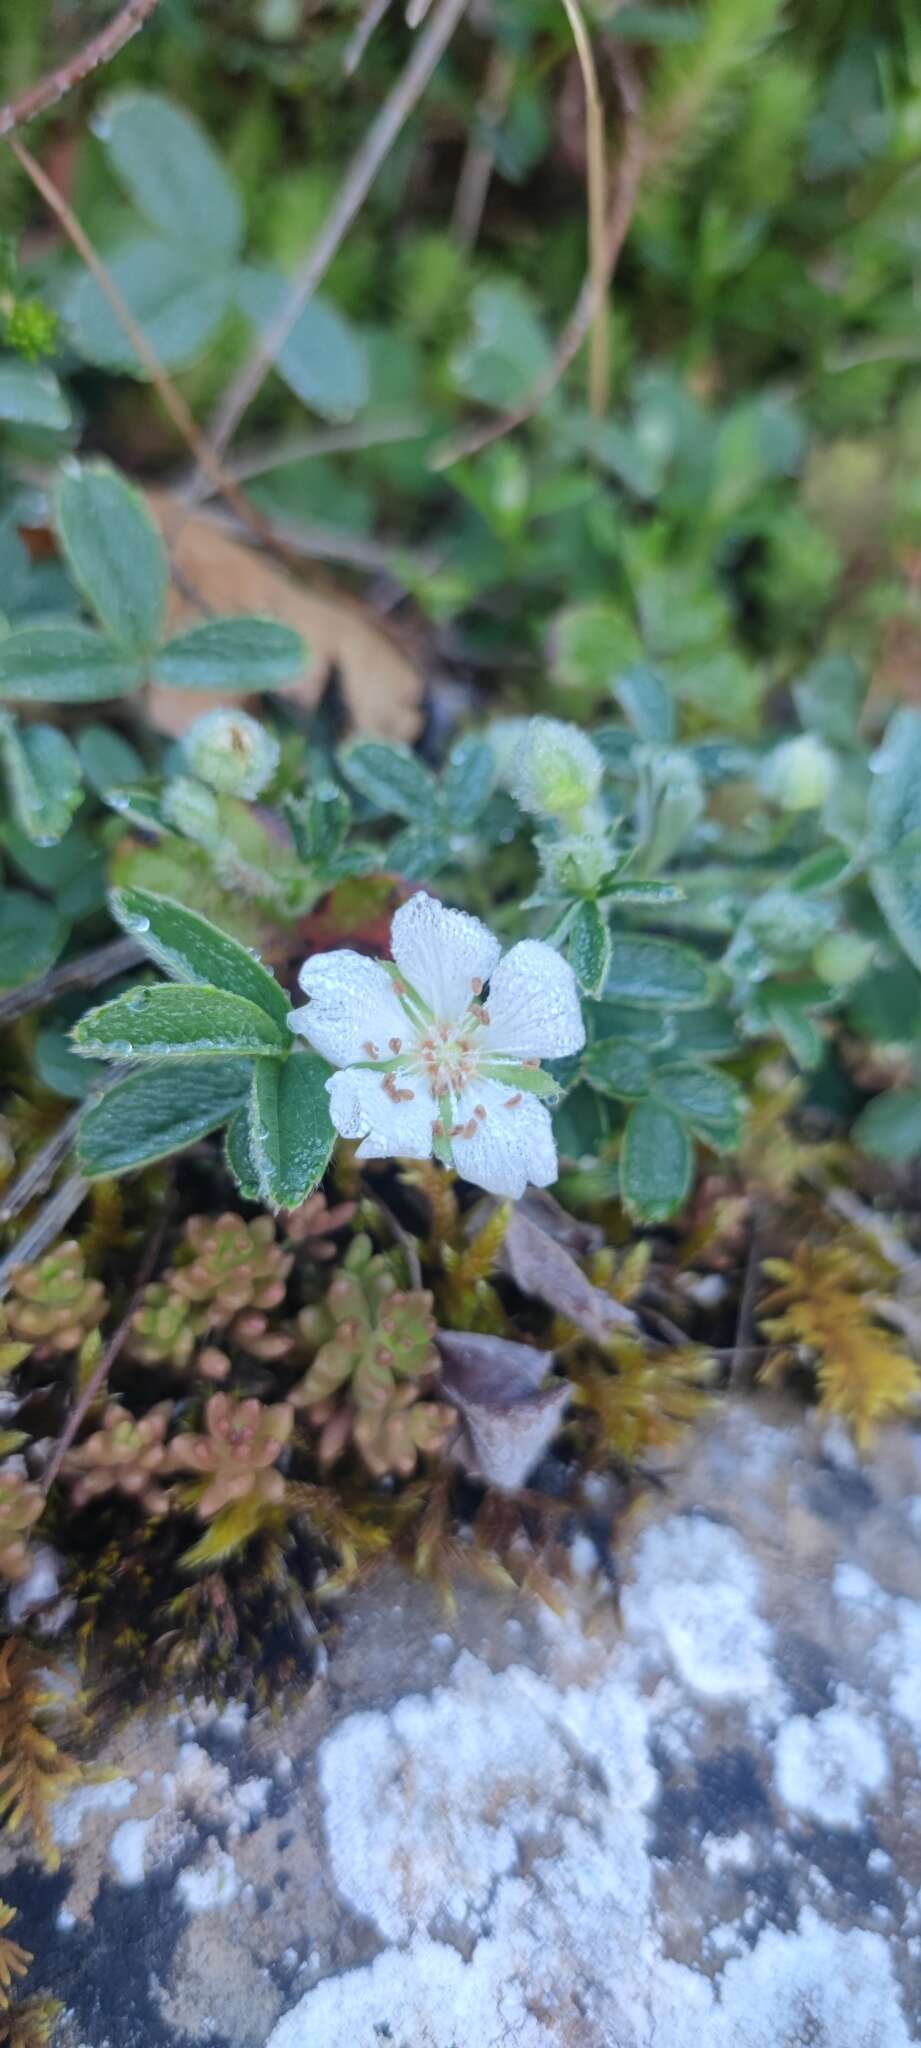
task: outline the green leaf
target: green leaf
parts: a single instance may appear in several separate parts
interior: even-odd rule
[[[192,250],[150,238],[131,242],[107,260],[111,277],[164,367],[170,371],[187,367],[204,353],[231,304],[230,274],[206,271]],[[112,372],[128,374],[145,381],[149,374],[127,337],[108,300],[90,272],[83,270],[67,299],[66,313],[75,345],[85,358]]]
[[[449,863],[451,856],[451,842],[446,830],[434,819],[429,823],[421,823],[407,826],[394,837],[387,850],[387,865],[407,880],[418,881],[430,879]]]
[[[598,1092],[624,1098],[643,1098],[651,1092],[653,1076],[651,1063],[645,1051],[635,1043],[611,1038],[602,1040],[592,1045],[583,1058],[583,1075]]]
[[[611,956],[611,941],[607,922],[597,902],[585,899],[579,906],[569,934],[567,949],[569,961],[581,989],[590,997],[599,997],[604,988]]]
[[[651,669],[638,665],[629,668],[612,680],[611,689],[629,723],[641,739],[669,744],[674,736],[675,720],[673,702],[661,678]]]
[[[768,1025],[784,1043],[798,1066],[808,1072],[820,1064],[825,1048],[821,1031],[810,1009],[809,1000],[790,987],[763,985],[758,991],[756,1007],[766,1019]]]
[[[55,728],[41,724],[18,728],[6,714],[0,713],[0,747],[6,771],[12,808],[19,825],[29,840],[42,847],[60,841],[69,829],[74,814],[83,798],[79,758],[67,737]]]
[[[318,1055],[294,1051],[284,1063],[262,1063],[253,1074],[250,1116],[250,1147],[256,1166],[261,1196],[272,1208],[289,1209],[297,1207],[319,1183],[331,1156],[336,1134],[330,1118],[326,1082],[332,1069]]]
[[[572,605],[557,614],[553,627],[554,673],[561,684],[589,699],[601,698],[614,691],[620,675],[632,666],[635,670],[642,661],[642,647],[636,625],[625,608],[610,601],[597,601]]]
[[[691,1061],[677,1061],[658,1068],[655,1078],[655,1091],[685,1118],[695,1134],[722,1150],[736,1149],[741,1139],[744,1098],[741,1091],[732,1079],[718,1071]]]
[[[110,98],[97,117],[95,126],[119,177],[140,212],[155,230],[184,249],[194,246],[199,255],[210,255],[217,261],[231,259],[241,244],[244,226],[240,198],[222,162],[201,127],[173,101],[155,92],[127,91]]]
[[[874,863],[869,870],[869,877],[875,897],[894,935],[915,967],[921,967],[921,832],[916,831],[904,846],[890,853],[885,859]]]
[[[238,1111],[228,1126],[225,1141],[225,1153],[227,1164],[240,1192],[246,1200],[257,1202],[261,1200],[258,1168],[252,1144],[251,1129],[250,1104],[248,1099],[246,1105]]]
[[[454,353],[450,366],[455,383],[466,396],[484,405],[502,409],[519,403],[549,371],[552,360],[550,342],[531,295],[516,283],[480,284],[472,295],[473,336]]]
[[[21,627],[0,640],[0,698],[15,701],[83,703],[117,698],[137,691],[143,680],[143,669],[120,653],[102,635],[85,626],[66,622]]]
[[[693,1169],[693,1148],[686,1122],[665,1103],[650,1099],[639,1103],[629,1112],[620,1152],[620,1176],[622,1199],[629,1212],[640,1220],[652,1223],[665,1221],[682,1207],[690,1189]]]
[[[702,33],[701,14],[693,8],[636,4],[610,10],[605,24],[608,34],[622,40],[659,45],[690,44],[699,40]]]
[[[669,940],[619,935],[612,942],[610,966],[605,987],[605,996],[635,1004],[662,1005],[669,1009],[692,1008],[707,1002],[709,991],[709,978],[705,961],[690,948]]]
[[[217,988],[203,985],[174,984],[136,987],[108,1003],[87,1011],[74,1028],[73,1041],[80,1051],[99,1058],[146,1059],[209,1057],[216,1055],[279,1057],[289,1043],[279,1027],[255,1003]]]
[[[214,986],[256,1005],[285,1032],[291,1002],[272,974],[246,948],[199,913],[170,898],[143,888],[128,887],[112,890],[109,901],[113,917],[127,933],[138,940],[163,973],[176,981]]]
[[[351,821],[352,807],[347,793],[335,782],[328,780],[315,783],[300,797],[289,797],[283,800],[282,808],[291,830],[298,856],[307,866],[315,866],[322,870],[336,857],[343,845]]]
[[[71,1045],[69,1032],[61,1023],[42,1028],[36,1037],[34,1053],[36,1071],[44,1086],[67,1100],[82,1101],[97,1086],[97,1078],[105,1070],[78,1055]]]
[[[367,404],[369,392],[368,363],[364,346],[349,323],[326,299],[314,296],[305,306],[274,362],[280,376],[303,403],[330,421],[350,420]],[[243,312],[259,331],[268,331],[290,288],[286,279],[246,267],[237,274],[236,295]]]
[[[162,1159],[203,1137],[231,1118],[249,1094],[250,1072],[244,1061],[215,1059],[186,1063],[175,1060],[125,1076],[89,1107],[82,1118],[77,1141],[77,1155],[80,1168],[89,1179],[109,1176]]]
[[[9,358],[0,362],[0,421],[8,425],[59,431],[66,429],[70,423],[70,408],[57,378],[47,370],[14,358]]]
[[[867,1105],[854,1124],[851,1136],[859,1149],[894,1166],[906,1165],[921,1152],[921,1089],[894,1089],[878,1096]]]
[[[624,1039],[642,1046],[648,1051],[670,1042],[670,1024],[665,1014],[660,1010],[656,1013],[641,1005],[634,1006],[603,1000],[593,1009],[592,1016],[595,1028],[600,1038]]]
[[[77,740],[77,749],[85,781],[100,797],[113,787],[141,780],[145,772],[143,760],[132,745],[119,733],[108,727],[97,725],[84,728]]]
[[[156,643],[162,627],[168,588],[168,560],[162,536],[141,494],[105,464],[90,464],[61,475],[55,497],[55,527],[72,575],[86,602],[112,638],[125,652],[142,654]]]
[[[308,666],[309,654],[301,635],[276,620],[248,615],[212,619],[167,641],[154,658],[151,675],[157,683],[180,689],[268,690],[296,682]]]
[[[0,988],[16,987],[42,975],[57,959],[68,933],[68,924],[53,905],[23,891],[0,889]]]
[[[441,798],[449,830],[463,830],[472,826],[480,815],[493,790],[496,773],[496,764],[493,750],[485,740],[476,735],[469,735],[456,742],[451,749],[441,779]]]
[[[854,747],[862,703],[866,693],[866,680],[856,662],[847,654],[832,653],[817,660],[793,687],[793,696],[802,724],[830,744],[850,750]]]
[[[437,783],[430,770],[408,747],[371,740],[355,742],[342,749],[340,756],[342,769],[355,788],[382,814],[391,813],[412,822],[431,820],[438,803]]]
[[[874,856],[891,856],[904,847],[904,842],[921,831],[921,710],[906,707],[896,712],[889,723],[882,743],[871,762],[873,773],[867,808],[870,842]]]

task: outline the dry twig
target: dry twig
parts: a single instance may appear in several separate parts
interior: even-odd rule
[[[0,138],[7,137],[17,128],[26,124],[55,105],[90,74],[108,63],[146,23],[157,7],[159,0],[128,0],[113,21],[85,44],[77,54],[0,109]]]
[[[21,1016],[43,1007],[71,989],[95,987],[132,967],[143,958],[143,950],[135,940],[123,937],[96,947],[52,969],[39,979],[22,985],[0,996],[0,1026],[6,1026]]]
[[[473,129],[463,161],[456,191],[451,224],[454,235],[464,249],[471,250],[476,242],[496,161],[495,132],[507,111],[517,72],[515,60],[499,45],[495,45],[491,53],[481,99],[475,112]]]
[[[646,150],[639,118],[639,96],[635,73],[625,54],[618,55],[617,74],[624,115],[622,144],[604,236],[604,260],[595,272],[590,266],[574,308],[558,341],[549,368],[520,406],[459,436],[433,455],[432,466],[440,471],[478,453],[531,419],[553,392],[577,356],[591,328],[597,305],[610,287],[633,216],[646,163]]]
[[[439,0],[423,32],[418,36],[406,67],[371,125],[339,187],[335,201],[283,303],[218,406],[212,426],[209,463],[219,462],[240,422],[254,400],[300,316],[322,280],[406,122],[421,97],[470,0]],[[202,460],[199,470],[208,475],[210,466]],[[201,487],[199,477],[193,500]]]
[[[592,289],[591,337],[589,379],[589,404],[594,417],[603,417],[607,407],[610,377],[610,355],[606,297],[608,283],[606,231],[606,159],[603,105],[591,41],[578,0],[562,0],[571,28],[582,75],[586,99],[586,133],[589,259],[588,272]]]

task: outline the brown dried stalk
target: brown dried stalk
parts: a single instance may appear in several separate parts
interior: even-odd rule
[[[578,354],[592,326],[598,304],[602,303],[614,276],[638,200],[641,180],[647,162],[645,140],[639,121],[639,96],[635,73],[625,54],[618,54],[617,75],[624,115],[623,139],[604,236],[603,262],[589,268],[572,312],[560,336],[550,366],[520,406],[461,435],[433,455],[432,466],[439,471],[476,454],[530,420],[555,389]]]
[[[107,64],[146,23],[157,7],[159,0],[128,0],[113,21],[85,44],[77,54],[0,109],[0,138],[9,136],[13,130],[29,122],[56,104],[95,70]]]
[[[439,0],[424,31],[416,39],[409,61],[364,138],[344,176],[331,209],[275,317],[221,400],[213,421],[209,454],[219,460],[274,364],[297,321],[327,271],[346,234],[361,209],[382,166],[419,101],[470,0]],[[203,460],[200,471],[208,473]]]

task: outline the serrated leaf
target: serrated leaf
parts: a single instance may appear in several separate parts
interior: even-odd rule
[[[625,1098],[641,1098],[649,1094],[652,1086],[652,1066],[646,1052],[636,1043],[615,1039],[604,1039],[592,1045],[583,1057],[583,1070],[585,1077],[593,1087],[603,1093]]]
[[[186,1064],[174,1059],[156,1067],[140,1070],[116,1083],[84,1112],[76,1144],[79,1167],[89,1179],[104,1177],[159,1161],[210,1133],[232,1117],[250,1092],[249,1066],[242,1060],[198,1060]]]
[[[875,857],[894,856],[914,834],[921,834],[921,711],[906,706],[894,714],[888,725],[881,745],[871,760],[873,775],[868,798],[867,816],[871,849]]]
[[[305,643],[297,632],[275,620],[249,615],[212,619],[169,640],[159,649],[152,663],[152,679],[159,684],[178,689],[264,690],[281,688],[296,681],[303,674],[309,658]]]
[[[875,862],[869,870],[869,877],[876,900],[895,937],[915,967],[921,967],[921,831],[916,830],[906,844],[888,854],[885,859]]]
[[[709,979],[706,962],[690,948],[670,940],[618,935],[613,939],[609,969],[605,986],[606,997],[635,1004],[661,1005],[669,1009],[692,1008],[706,1003],[709,992]]]
[[[73,1042],[82,1053],[101,1058],[157,1060],[172,1056],[181,1059],[219,1055],[251,1057],[278,1057],[286,1050],[286,1034],[260,1007],[244,998],[204,984],[172,984],[132,988],[111,1002],[87,1011],[74,1028]]]
[[[17,702],[85,703],[117,698],[135,692],[144,680],[142,667],[119,651],[100,633],[81,625],[65,622],[20,627],[0,639],[0,698]]]
[[[56,431],[66,430],[70,423],[70,407],[57,378],[47,369],[13,358],[0,361],[0,421],[8,425]]]
[[[611,939],[606,919],[597,902],[587,899],[580,904],[570,929],[567,946],[568,958],[580,987],[587,996],[599,997],[605,985],[611,957]]]
[[[143,888],[124,887],[112,890],[109,901],[114,918],[129,935],[136,938],[163,972],[175,981],[211,985],[254,1003],[285,1032],[290,1008],[289,998],[272,975],[248,949],[197,912],[172,899]]]
[[[40,976],[54,963],[60,953],[69,929],[67,922],[53,905],[23,891],[0,889],[0,988],[13,988]]]
[[[716,1070],[692,1061],[676,1061],[659,1066],[655,1076],[655,1088],[686,1120],[695,1134],[721,1149],[734,1149],[740,1143],[744,1100],[741,1090],[731,1078]]]
[[[343,845],[351,821],[352,807],[347,793],[337,784],[330,780],[313,784],[301,797],[290,797],[283,801],[283,808],[299,857],[307,865],[325,869],[328,862],[336,857]]]
[[[342,750],[340,758],[343,771],[355,788],[382,814],[390,813],[412,822],[430,822],[438,802],[437,784],[430,770],[408,747],[376,741],[356,741]]]
[[[161,631],[166,604],[169,576],[167,555],[160,530],[150,514],[143,496],[106,464],[88,464],[61,476],[55,495],[55,524],[58,538],[79,591],[115,643],[127,652],[140,655],[155,645]]]
[[[275,1209],[296,1208],[318,1184],[329,1162],[336,1136],[330,1117],[326,1083],[332,1069],[317,1054],[294,1052],[281,1064],[262,1062],[253,1075],[250,1115],[250,1150],[256,1166],[261,1198]]]
[[[367,355],[363,344],[349,322],[324,297],[313,297],[302,311],[275,360],[275,369],[301,401],[329,421],[351,420],[367,404],[369,392]],[[268,331],[289,290],[287,279],[246,267],[237,274],[235,292],[242,311],[258,330]]]
[[[798,1066],[807,1072],[819,1065],[824,1052],[824,1040],[816,1019],[811,1013],[808,1001],[793,989],[763,985],[757,992],[757,1010],[766,1018],[768,1026],[784,1043]]]
[[[124,299],[164,367],[171,370],[187,367],[203,354],[228,310],[231,296],[230,274],[204,270],[192,250],[151,238],[135,241],[108,258],[107,268]],[[76,347],[85,358],[107,370],[146,380],[148,375],[101,288],[89,271],[83,270],[67,299],[66,315]]]
[[[83,797],[79,759],[67,737],[52,726],[34,725],[20,729],[6,714],[0,713],[0,746],[12,808],[19,826],[30,841],[42,848],[62,840]]]
[[[550,342],[531,295],[516,282],[477,285],[471,301],[473,334],[451,357],[450,370],[456,384],[466,396],[484,405],[503,409],[517,403],[542,379],[552,364]]]
[[[681,1208],[690,1190],[693,1167],[693,1147],[688,1128],[682,1117],[666,1104],[650,1099],[637,1103],[628,1116],[620,1152],[620,1177],[622,1200],[631,1214],[646,1222],[664,1222]]]
[[[165,96],[149,91],[126,91],[111,98],[97,115],[95,127],[121,181],[140,212],[155,230],[184,249],[194,244],[201,258],[209,255],[218,260],[229,260],[240,247],[244,226],[241,203],[234,185],[203,129],[188,113]]]

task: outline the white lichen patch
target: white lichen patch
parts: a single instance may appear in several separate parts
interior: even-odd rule
[[[772,1633],[759,1610],[760,1577],[757,1564],[733,1531],[702,1516],[680,1516],[645,1531],[637,1548],[633,1578],[623,1597],[624,1617],[636,1639],[660,1638],[685,1686],[708,1700],[738,1700],[767,1706],[778,1701],[779,1688],[772,1660]]]
[[[92,1816],[123,1811],[133,1800],[136,1790],[134,1781],[121,1777],[79,1787],[51,1808],[52,1829],[57,1846],[63,1850],[73,1849],[79,1844],[85,1826]]]
[[[889,1757],[877,1722],[837,1704],[811,1719],[802,1714],[791,1717],[780,1730],[775,1744],[775,1781],[780,1798],[790,1810],[810,1817],[831,1828],[857,1829],[862,1824],[865,1798],[880,1791],[887,1784],[890,1773]]]
[[[840,1932],[807,1908],[802,1913],[796,1933],[786,1934],[768,1927],[749,1956],[727,1962],[721,1982],[720,2030],[713,2040],[726,2048],[913,2048],[914,2039],[906,2023],[887,1946],[880,1934],[857,1929]]]
[[[237,1898],[240,1887],[235,1863],[231,1855],[212,1842],[204,1860],[181,1871],[176,1879],[175,1892],[190,1914],[226,1909]]]

